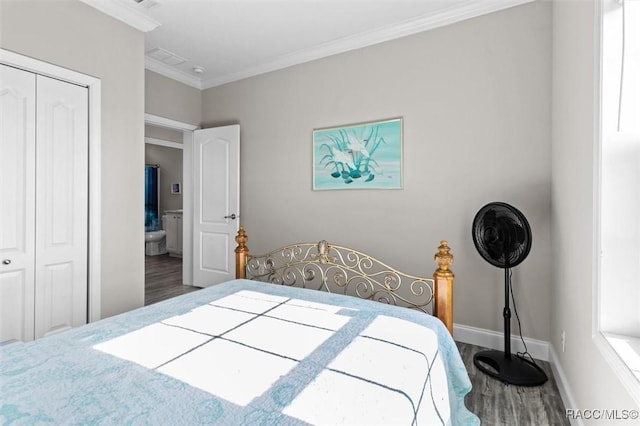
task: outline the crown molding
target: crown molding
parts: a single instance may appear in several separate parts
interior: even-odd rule
[[[422,16],[402,23],[347,37],[309,49],[293,53],[264,64],[238,72],[228,74],[217,78],[202,80],[204,90],[213,87],[311,61],[399,38],[433,29],[494,12],[535,1],[536,0],[482,0],[480,1],[470,1],[462,6],[457,6],[437,14]]]
[[[140,6],[129,0],[79,0],[84,3],[112,17],[125,23],[142,32],[149,32],[161,25],[161,23],[152,18],[142,11]]]
[[[148,56],[145,56],[145,67],[146,69],[157,73],[192,87],[201,90],[205,89],[200,78],[189,74],[176,68],[163,63],[162,62]]]
[[[165,76],[202,90],[266,73],[372,45],[441,27],[502,10],[532,2],[538,0],[469,0],[463,5],[458,5],[436,14],[425,15],[393,25],[347,37],[309,49],[302,50],[280,57],[273,61],[240,71],[208,79],[202,79],[192,76],[177,69],[150,58],[146,58],[146,68]]]

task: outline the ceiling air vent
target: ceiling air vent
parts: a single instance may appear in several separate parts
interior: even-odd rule
[[[133,0],[133,1],[141,6],[146,8],[148,9],[153,7],[157,5],[158,4],[158,0]]]
[[[154,48],[146,51],[146,56],[154,59],[168,65],[174,66],[179,65],[187,61],[186,59],[179,56],[167,50],[160,48]],[[145,0],[143,1],[149,1]]]

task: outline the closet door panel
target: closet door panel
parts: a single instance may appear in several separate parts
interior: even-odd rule
[[[12,341],[28,341],[34,338],[34,260],[35,184],[35,74],[0,64],[0,201],[0,281],[0,344]]]
[[[75,312],[74,305],[75,294],[74,289],[74,267],[73,262],[63,262],[59,263],[53,263],[45,266],[42,276],[43,281],[37,285],[39,293],[36,299],[40,301],[41,307],[36,316],[40,330],[35,331],[42,333],[39,337],[68,329],[74,325],[78,325],[74,317],[77,313]]]
[[[37,152],[36,171],[36,297],[35,301],[36,313],[35,336],[37,338],[86,323],[87,309],[87,291],[88,161],[88,92],[86,88],[41,76],[37,76],[37,135],[36,146]]]

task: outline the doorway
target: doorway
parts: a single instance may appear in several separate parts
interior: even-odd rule
[[[145,306],[195,290],[193,286],[183,285],[183,240],[182,236],[183,198],[183,151],[182,132],[150,125],[145,125]]]
[[[182,285],[204,287],[235,278],[234,251],[235,247],[234,240],[239,224],[239,173],[240,161],[239,157],[240,129],[239,124],[199,130],[195,126],[156,116],[145,113],[145,125],[171,130],[182,134],[183,172],[181,185],[183,206],[182,215]]]
[[[182,170],[183,170],[181,186],[183,208],[182,259],[182,284],[191,286],[193,282],[191,269],[192,261],[192,209],[193,202],[192,198],[192,184],[193,180],[190,173],[193,153],[192,145],[193,141],[193,133],[198,127],[193,125],[145,113],[145,126],[148,126],[159,129],[164,129],[182,134],[182,139],[181,144],[175,142],[168,145],[182,149],[183,163]],[[141,168],[145,165],[141,163]]]

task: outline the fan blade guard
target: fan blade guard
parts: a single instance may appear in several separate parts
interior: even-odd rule
[[[482,207],[475,216],[472,227],[472,234],[475,247],[481,256],[492,265],[501,268],[512,268],[521,263],[529,254],[532,243],[531,229],[525,216],[516,208],[506,203],[500,202],[492,202]]]

